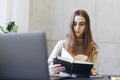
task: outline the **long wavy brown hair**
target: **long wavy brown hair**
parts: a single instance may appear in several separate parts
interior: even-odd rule
[[[90,19],[88,13],[84,10],[78,10],[74,12],[71,18],[70,24],[69,29],[70,27],[68,34],[66,35],[67,41],[68,42],[66,47],[68,52],[70,52],[72,54],[76,55],[77,54],[76,51],[76,39],[74,29],[73,30],[74,20],[75,16],[81,16],[85,18],[86,22],[85,30],[83,34],[83,38],[84,46],[83,45],[84,49],[85,53],[84,51],[85,55],[87,55],[89,58],[92,54],[93,45],[92,47],[91,43],[93,42],[90,26]]]

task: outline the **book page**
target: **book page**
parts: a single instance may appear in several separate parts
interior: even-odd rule
[[[64,49],[66,48],[62,48],[61,57],[67,58],[73,61],[74,60],[70,53],[66,50]]]
[[[67,59],[69,58],[62,57],[58,57],[60,56],[56,57],[60,60],[66,61],[72,63],[73,63],[73,60]]]
[[[61,57],[63,57],[74,61],[78,61],[82,62],[86,61],[88,57],[86,55],[80,54],[76,56],[73,58],[71,54],[64,48],[62,48]]]
[[[80,54],[74,57],[74,61],[86,62],[84,61],[86,61],[88,57],[86,55]]]
[[[90,64],[92,65],[94,64],[90,62],[86,62],[78,61],[74,61],[74,63],[86,64]]]
[[[88,57],[86,55],[80,54],[74,57],[74,63],[78,63],[85,64],[92,64],[94,63],[88,62],[86,62],[86,61]]]

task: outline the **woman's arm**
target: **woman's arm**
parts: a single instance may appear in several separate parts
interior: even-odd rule
[[[93,47],[93,51],[92,55],[93,53],[92,59],[92,63],[93,61],[94,65],[91,71],[92,76],[93,75],[97,75],[98,74],[97,69],[97,64],[98,52],[98,48],[96,44],[94,44]]]
[[[48,63],[49,63],[53,62],[53,58],[57,58],[56,57],[61,55],[62,48],[64,47],[65,41],[66,40],[62,40],[58,41],[56,45],[50,55],[48,59]]]
[[[52,52],[49,58],[48,57],[49,68],[48,66],[49,70],[49,73],[51,76],[60,72],[66,69],[65,68],[64,66],[61,66],[61,64],[53,64],[53,58],[57,58],[56,57],[61,55],[62,48],[64,47],[64,40],[61,40],[60,42],[59,40]]]

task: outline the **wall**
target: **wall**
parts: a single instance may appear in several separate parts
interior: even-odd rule
[[[120,19],[120,8],[119,10],[120,1],[116,0],[103,0],[99,1],[96,1],[96,15],[97,13],[96,17],[97,35],[96,35],[99,46],[99,61],[98,65],[102,65],[97,67],[99,68],[99,72],[106,74],[104,73],[113,74],[120,74],[120,61],[119,63],[120,57],[120,34],[119,36],[120,32],[120,26],[119,28],[120,22],[119,23]]]
[[[33,1],[35,0],[30,0],[30,19],[29,23],[30,27],[29,30],[42,30],[46,32],[47,36],[49,53],[51,52],[51,50],[54,46],[58,40],[66,38],[65,37],[65,35],[68,30],[67,31],[71,15],[76,9],[85,9],[89,12],[91,19],[93,29],[92,27],[92,29],[94,33],[96,33],[95,30],[95,20],[94,15],[95,17],[95,11],[93,7],[94,7],[94,0],[88,1],[89,4],[83,5],[79,5],[81,4],[85,4],[86,1],[83,0],[82,3],[80,0],[76,0],[75,2],[74,0],[65,1],[67,0],[50,0],[52,1],[46,0],[39,0]],[[88,7],[85,6],[87,5]],[[76,3],[76,2],[77,1],[77,4]],[[75,5],[77,6],[74,6]]]
[[[120,46],[120,38],[119,31],[120,27],[119,29],[120,22],[119,24],[120,18],[120,12],[119,7],[120,1],[116,0],[75,0],[30,0],[30,4],[29,25],[30,26],[29,29],[30,31],[37,30],[42,30],[46,32],[48,45],[48,51],[50,55],[50,53],[58,40],[64,39],[67,31],[70,18],[72,13],[77,9],[85,9],[88,13],[90,16],[91,22],[91,26],[94,39],[98,45],[99,49],[98,68],[99,75],[100,74],[120,74],[120,63],[118,62],[120,59],[120,50],[119,52]]]
[[[1,27],[2,25],[5,26],[6,20],[6,16],[5,18],[7,11],[7,6],[6,8],[7,4],[6,5],[7,1],[5,0],[0,0],[0,19],[1,17],[0,22]]]
[[[28,24],[29,20],[29,0],[0,0],[0,25],[5,26],[6,26],[9,21],[15,21],[15,23],[19,25],[19,29],[18,32],[27,32],[28,30],[28,26],[29,22]]]

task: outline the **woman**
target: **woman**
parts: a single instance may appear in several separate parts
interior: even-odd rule
[[[84,10],[79,10],[75,11],[71,19],[70,26],[69,25],[70,30],[68,34],[66,36],[66,40],[62,40],[58,41],[58,42],[52,52],[48,60],[48,62],[50,65],[49,64],[49,69],[50,75],[53,75],[58,73],[66,69],[65,68],[64,66],[61,66],[61,64],[53,64],[53,58],[55,58],[57,56],[61,56],[62,47],[63,48],[65,48],[72,56],[73,57],[74,57],[79,54],[82,54],[87,56],[88,57],[86,61],[89,62],[95,63],[94,64],[94,65],[92,69],[91,70],[91,75],[97,75],[96,64],[96,62],[98,54],[98,48],[94,41],[93,42],[90,26],[90,21],[88,13]]]

